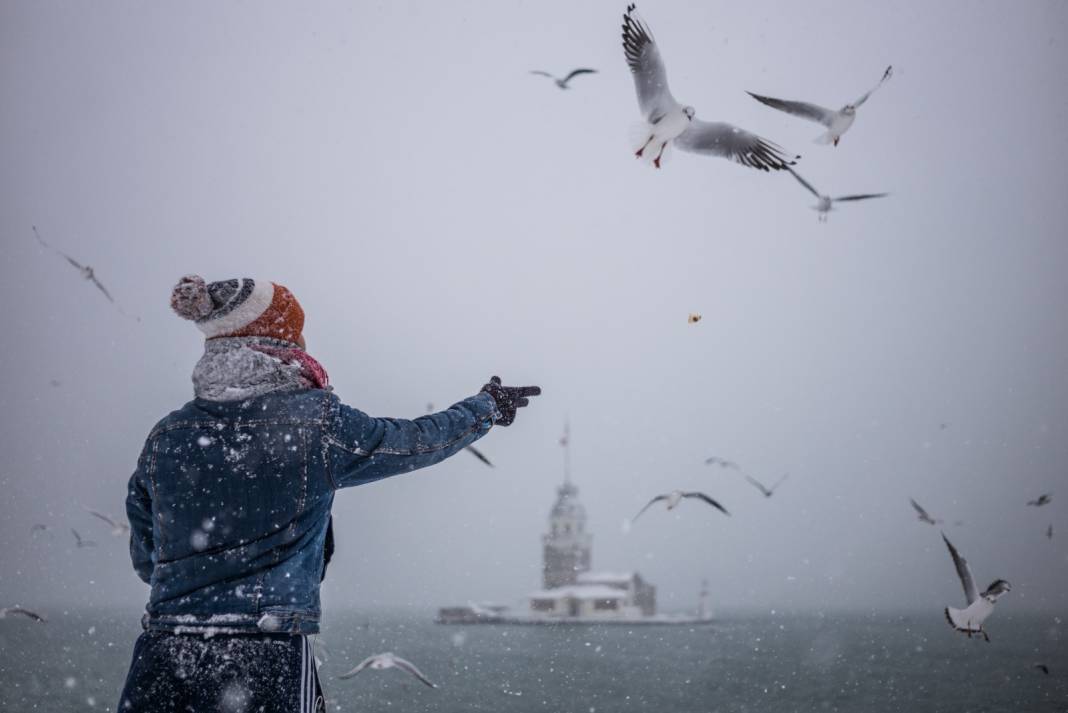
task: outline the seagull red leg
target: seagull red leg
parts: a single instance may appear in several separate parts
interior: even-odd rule
[[[656,135],[650,135],[646,142],[634,153],[637,158],[641,158],[643,154],[646,147],[652,142]]]
[[[657,156],[653,161],[654,165],[657,169],[661,168],[661,159],[667,144],[667,142],[663,142],[661,146],[659,152]]]

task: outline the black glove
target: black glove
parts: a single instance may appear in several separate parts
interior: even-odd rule
[[[508,426],[514,421],[517,409],[528,405],[529,401],[527,397],[541,395],[541,389],[537,386],[515,387],[506,387],[501,385],[500,377],[493,376],[489,382],[480,390],[489,394],[493,397],[502,416],[496,423],[502,426]]]

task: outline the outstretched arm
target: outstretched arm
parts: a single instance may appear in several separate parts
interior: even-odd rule
[[[133,566],[138,576],[146,583],[150,583],[154,565],[152,555],[154,551],[151,497],[145,482],[146,451],[138,461],[138,467],[130,478],[126,503],[127,516],[130,524],[130,553]]]
[[[330,451],[332,477],[336,488],[355,486],[436,464],[466,447],[486,434],[495,423],[506,426],[513,422],[517,409],[528,404],[528,397],[541,393],[538,387],[504,387],[495,376],[479,394],[468,398],[443,411],[411,420],[375,418],[344,405],[339,405],[332,431],[327,435]]]
[[[433,465],[458,452],[486,434],[500,415],[493,397],[481,392],[454,405],[447,410],[410,420],[372,417],[356,409],[340,404],[332,433],[327,436],[330,445],[331,471],[336,489],[355,486]]]

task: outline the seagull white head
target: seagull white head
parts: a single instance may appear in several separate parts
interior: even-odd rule
[[[691,122],[695,118],[696,112],[694,107],[690,106],[683,107],[683,112]]]
[[[1008,581],[1001,579],[996,579],[981,596],[991,602],[996,601],[999,597],[1008,592],[1011,591],[1011,586]]]

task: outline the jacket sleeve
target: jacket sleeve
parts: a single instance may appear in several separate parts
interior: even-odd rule
[[[326,436],[329,447],[330,469],[334,488],[351,487],[436,464],[461,450],[486,434],[500,415],[492,395],[481,393],[456,404],[444,411],[410,420],[371,417],[360,411],[339,403],[336,417]]]
[[[129,482],[126,503],[127,516],[130,524],[130,553],[133,566],[138,576],[146,583],[150,583],[154,567],[153,555],[154,549],[151,495],[146,482],[146,466],[148,461],[149,445],[145,449],[138,461],[138,465]]]

